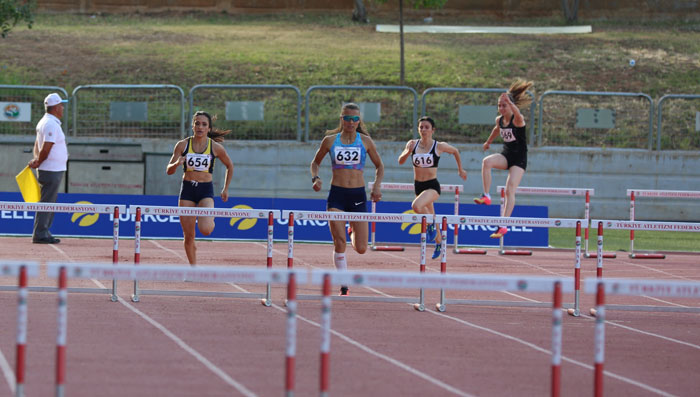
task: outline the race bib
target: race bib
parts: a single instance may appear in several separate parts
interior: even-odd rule
[[[500,134],[504,142],[512,142],[516,140],[516,138],[511,128],[501,128],[500,130]]]
[[[415,167],[426,168],[431,167],[435,164],[433,162],[433,157],[431,153],[424,153],[420,154],[416,153],[417,154],[413,154],[413,164]]]
[[[360,164],[361,160],[361,147],[335,147],[335,151],[334,156],[336,164],[349,165],[353,165]]]
[[[187,166],[187,170],[192,171],[208,171],[211,163],[211,159],[210,155],[206,154],[192,153],[187,153],[185,162]]]

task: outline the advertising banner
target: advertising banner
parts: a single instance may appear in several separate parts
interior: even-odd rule
[[[56,236],[112,237],[112,215],[83,213],[56,213],[51,231]],[[225,204],[216,196],[215,208],[324,211],[326,203],[324,199],[300,199],[231,197]],[[178,206],[177,196],[152,196],[85,194],[59,194],[58,203],[97,204],[169,206]],[[216,227],[208,239],[266,240],[267,236],[267,219],[216,218]],[[420,240],[420,223],[378,223],[376,227],[376,243],[401,243],[418,244]],[[153,215],[142,215],[141,236],[145,238],[183,238],[178,216]],[[0,235],[31,235],[35,212],[0,210]],[[547,228],[509,227],[509,233],[504,237],[506,246],[533,247],[548,247],[548,232]],[[497,225],[489,226],[463,225],[459,226],[459,244],[470,246],[497,246],[499,241],[488,237],[497,230]],[[296,220],[295,225],[295,241],[332,242],[327,221]],[[499,205],[460,204],[460,215],[485,216],[499,216]],[[548,208],[541,206],[516,206],[512,217],[548,218]],[[378,202],[377,213],[413,213],[409,202]],[[125,238],[133,238],[135,214],[120,214],[119,235]],[[287,219],[277,219],[274,225],[274,240],[287,240]],[[437,214],[454,215],[454,203],[435,203]],[[23,202],[21,193],[0,192],[0,201],[11,202]],[[454,237],[454,225],[448,225],[448,244],[452,244]],[[203,237],[197,232],[198,239]]]
[[[0,113],[0,121],[9,122],[31,122],[31,103],[11,102],[0,102],[0,109],[2,110]]]

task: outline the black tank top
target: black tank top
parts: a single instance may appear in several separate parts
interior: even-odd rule
[[[440,158],[436,153],[437,142],[435,139],[430,151],[427,153],[416,153],[416,150],[420,143],[420,140],[418,140],[415,145],[412,151],[412,160],[414,167],[423,168],[437,168]]]
[[[502,140],[503,138],[504,146],[503,150],[509,152],[527,152],[526,131],[526,126],[518,127],[513,124],[514,115],[507,126],[503,126],[502,123],[504,117],[501,116],[498,123]]]

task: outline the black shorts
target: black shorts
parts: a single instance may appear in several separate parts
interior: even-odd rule
[[[180,200],[186,200],[191,201],[195,203],[199,203],[202,199],[209,198],[213,199],[214,195],[212,182],[203,182],[187,181],[183,180],[181,185],[180,196],[179,195]]]
[[[352,188],[344,188],[332,185],[331,186],[327,201],[327,209],[337,209],[346,212],[367,212],[367,201],[364,187]]]
[[[507,168],[509,169],[513,166],[517,166],[525,170],[527,166],[527,151],[519,152],[507,151],[503,151],[501,154],[506,158],[507,162]]]
[[[414,190],[416,196],[420,195],[423,191],[430,189],[436,190],[439,196],[441,193],[441,189],[440,184],[437,179],[432,179],[427,181],[414,181]]]

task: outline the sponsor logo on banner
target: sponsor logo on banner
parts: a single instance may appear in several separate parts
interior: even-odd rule
[[[2,111],[0,114],[0,121],[13,122],[31,122],[31,103],[9,102],[0,102],[0,108]]]
[[[239,230],[248,230],[254,227],[259,219],[255,218],[238,218],[234,217],[230,219],[229,224],[231,227],[235,227]],[[232,209],[254,209],[247,205],[242,204],[232,207]],[[236,226],[237,222],[239,224]]]
[[[517,283],[517,288],[520,290],[526,290],[527,288],[527,281],[523,280],[519,280]]]
[[[95,213],[90,214],[86,213],[71,213],[71,223],[75,223],[77,219],[79,221],[78,226],[81,227],[87,227],[91,226],[97,222],[99,218],[99,214]],[[79,201],[74,204],[94,204],[88,201]]]

